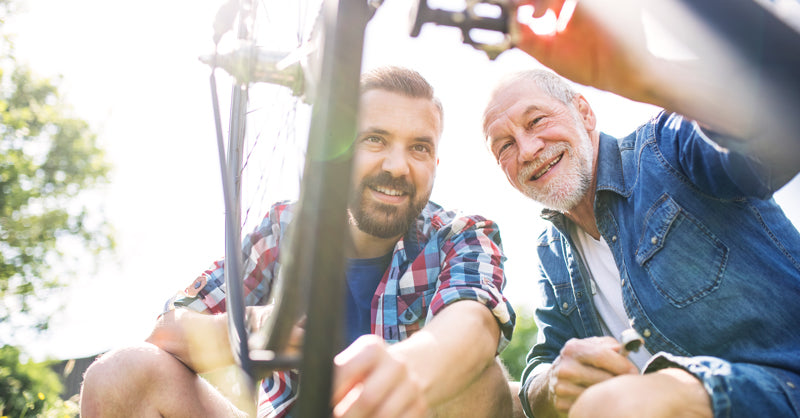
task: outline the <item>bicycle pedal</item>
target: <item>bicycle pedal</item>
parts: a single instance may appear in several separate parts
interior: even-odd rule
[[[417,37],[420,33],[423,26],[428,23],[433,23],[437,25],[454,27],[460,29],[463,42],[485,52],[492,61],[501,53],[513,47],[513,30],[514,6],[510,0],[466,0],[466,7],[462,10],[448,10],[431,8],[426,0],[417,0],[412,5],[410,13],[410,25],[409,32],[412,37]],[[479,40],[483,36],[490,36],[499,34],[502,38],[498,41],[489,43]]]

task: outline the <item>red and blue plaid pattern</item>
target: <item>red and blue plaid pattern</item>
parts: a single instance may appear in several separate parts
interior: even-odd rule
[[[391,262],[378,287],[372,301],[372,332],[390,343],[404,340],[421,328],[448,304],[461,300],[474,300],[485,304],[493,313],[501,327],[502,335],[498,348],[499,353],[508,343],[512,334],[515,316],[510,304],[501,293],[505,283],[503,268],[504,257],[498,228],[494,223],[479,216],[458,216],[453,212],[445,210],[430,201],[417,219],[416,223],[395,246]],[[243,244],[245,282],[245,300],[248,305],[266,304],[273,279],[277,277],[280,265],[280,244],[293,217],[294,206],[286,201],[274,205],[257,229],[246,237]],[[168,301],[166,310],[182,307],[205,313],[225,313],[224,261],[217,261],[182,292]],[[262,383],[258,409],[258,417],[287,417],[297,394],[297,374],[293,372],[276,372]]]

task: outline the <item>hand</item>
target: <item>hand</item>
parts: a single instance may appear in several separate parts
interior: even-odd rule
[[[261,329],[271,316],[274,305],[260,305],[258,306],[248,306],[246,318],[251,335],[258,335],[258,331]],[[304,336],[304,329],[306,318],[304,315],[298,321],[293,328],[286,346],[283,352],[288,355],[298,355],[301,353]],[[267,344],[265,335],[263,335],[263,340],[255,344],[264,347]]]
[[[624,374],[638,374],[638,370],[632,362],[619,353],[621,346],[616,340],[610,337],[593,337],[584,339],[570,339],[564,346],[548,372],[548,390],[551,402],[559,414],[567,413],[582,393],[594,385]]]
[[[585,391],[575,403],[569,414],[570,418],[590,417],[595,418],[640,418],[711,418],[713,414],[709,397],[699,379],[681,369],[665,369],[657,372],[643,375],[628,375],[616,377],[593,386]]]
[[[419,383],[402,358],[391,351],[389,346],[380,337],[373,335],[366,335],[359,338],[334,358],[334,375],[332,400],[334,417],[415,417],[424,416],[428,409],[422,389]]]
[[[650,55],[646,47],[640,15],[641,7],[636,0],[544,0],[521,0],[518,4],[519,37],[516,41],[516,46],[559,74],[575,82],[614,92],[635,100],[643,98],[642,85],[646,82],[638,80],[646,73]]]

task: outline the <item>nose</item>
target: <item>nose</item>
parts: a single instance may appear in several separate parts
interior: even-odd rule
[[[517,140],[519,151],[518,155],[520,162],[525,162],[532,161],[536,156],[544,147],[544,142],[534,135],[519,135]]]
[[[409,174],[409,170],[408,157],[405,151],[402,147],[393,147],[387,150],[382,161],[382,169],[396,178],[405,176]]]

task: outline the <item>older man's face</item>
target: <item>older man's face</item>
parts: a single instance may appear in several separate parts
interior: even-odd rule
[[[497,92],[489,104],[484,122],[488,146],[513,186],[527,196],[549,208],[564,212],[569,211],[578,203],[588,190],[592,179],[595,152],[588,134],[589,127],[578,109],[549,96],[531,82],[517,82]]]

